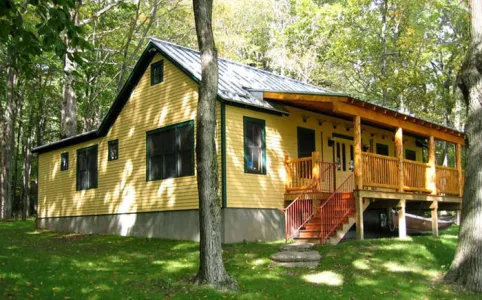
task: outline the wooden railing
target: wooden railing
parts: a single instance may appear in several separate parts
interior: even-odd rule
[[[403,160],[404,182],[404,190],[410,191],[431,192],[427,188],[427,173],[430,168],[430,164],[415,161],[407,160]]]
[[[436,177],[435,181],[437,190],[438,193],[442,194],[459,195],[458,173],[458,169],[446,167],[438,166],[436,168]]]
[[[398,178],[397,174],[398,158],[390,157],[366,152],[362,154],[363,185],[367,187],[372,187],[391,188],[396,189],[398,186]]]
[[[285,166],[287,174],[286,190],[289,191],[305,190],[309,188],[313,183],[313,161],[312,157],[298,158],[289,158],[285,157]]]
[[[355,187],[354,179],[354,175],[352,172],[347,178],[320,207],[320,241],[322,245],[338,227],[341,224],[345,222],[349,215],[355,213],[355,204],[353,191]]]
[[[313,189],[316,191],[330,193],[334,191],[335,184],[335,164],[333,163],[319,161],[319,156],[318,152],[314,152],[311,157],[299,158],[291,158],[285,157],[285,167],[287,175],[286,186],[286,191],[290,192],[293,191],[301,191],[309,189]]]
[[[399,167],[400,161],[396,158],[370,153],[362,153],[362,175],[364,187],[375,187],[399,190],[402,186],[404,191],[410,191],[449,195],[460,195],[458,170],[454,168],[436,166],[434,172],[430,164],[408,160],[402,160],[403,179],[403,181],[400,185],[399,178]],[[435,173],[435,178],[432,177]]]

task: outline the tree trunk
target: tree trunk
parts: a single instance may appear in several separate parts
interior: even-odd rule
[[[21,211],[21,203],[19,203],[19,198],[17,194],[18,172],[18,164],[20,153],[20,140],[23,128],[23,106],[20,101],[18,109],[19,110],[18,117],[19,122],[18,123],[17,135],[16,142],[14,142],[12,146],[14,150],[14,156],[12,165],[13,169],[13,174],[11,182],[12,189],[11,196],[13,205],[13,212],[16,221]],[[24,99],[22,95],[19,99]]]
[[[22,179],[21,183],[22,187],[21,191],[20,199],[22,211],[21,211],[23,221],[30,216],[30,187],[31,165],[32,157],[31,148],[32,144],[31,129],[31,125],[24,133],[22,140],[23,149],[22,154],[23,159],[22,162]]]
[[[68,35],[65,33],[64,39],[67,49],[63,56],[63,67],[64,77],[62,97],[60,127],[61,139],[77,135],[77,96],[74,87],[74,71],[76,67],[75,63],[68,54],[74,54],[75,50],[71,45]],[[76,7],[70,11],[71,17],[74,23],[74,25],[79,26],[77,6],[79,1],[74,1]]]
[[[198,273],[194,279],[195,283],[209,285],[219,289],[236,289],[237,285],[235,280],[226,272],[222,258],[221,235],[221,212],[219,194],[217,164],[215,144],[216,112],[216,101],[218,81],[218,72],[217,51],[215,47],[212,29],[212,0],[193,0],[193,4],[197,36],[201,59],[202,79],[199,85],[199,95],[197,115],[196,145],[197,175],[199,198],[200,242],[200,267]]]
[[[482,67],[482,1],[476,0],[470,0],[472,41],[458,78],[458,83],[467,104],[468,114],[466,129],[466,134],[468,147],[467,158],[471,163],[467,165],[465,185],[463,198],[462,219],[459,235],[459,240],[455,256],[449,271],[445,276],[446,280],[462,285],[466,288],[475,291],[482,291],[482,173]]]
[[[61,138],[65,138],[70,137],[76,135],[77,131],[77,100],[76,93],[73,87],[74,82],[74,78],[73,71],[75,70],[75,66],[74,62],[70,59],[67,53],[64,56],[64,80],[62,97],[61,114],[61,123],[60,130]]]
[[[383,0],[381,11],[382,15],[381,40],[382,46],[382,59],[381,74],[382,96],[382,105],[387,105],[388,98],[387,79],[387,43],[386,39],[387,31],[387,24],[388,2],[390,0]]]
[[[1,161],[0,172],[0,219],[10,218],[12,213],[12,195],[11,184],[13,172],[12,171],[13,146],[14,142],[14,130],[16,106],[15,96],[17,81],[17,75],[14,62],[13,54],[11,52],[8,56],[10,60],[7,70],[7,86],[6,101],[3,122],[4,120],[3,135],[1,142],[2,156],[0,160]]]

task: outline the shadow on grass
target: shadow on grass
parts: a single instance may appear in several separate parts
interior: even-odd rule
[[[224,255],[226,267],[238,281],[241,289],[237,292],[221,292],[191,285],[187,281],[194,276],[198,268],[198,243],[113,236],[65,234],[33,230],[33,221],[12,223],[0,223],[0,298],[26,298],[49,299],[58,297],[68,299],[145,299],[172,298],[176,299],[221,298],[254,299],[293,299],[338,298],[371,299],[375,297],[410,299],[424,298],[433,299],[474,298],[473,294],[464,293],[437,281],[446,270],[455,250],[457,236],[452,232],[445,233],[439,240],[428,237],[415,237],[408,241],[393,239],[368,240],[361,242],[351,241],[335,246],[326,246],[318,248],[323,257],[321,265],[314,270],[272,267],[269,257],[278,250],[281,243],[257,243],[224,245]]]

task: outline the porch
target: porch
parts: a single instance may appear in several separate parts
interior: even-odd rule
[[[398,210],[399,222],[399,237],[404,238],[407,234],[405,212],[408,206],[415,205],[431,211],[433,236],[438,236],[438,210],[455,210],[460,213],[463,192],[464,178],[462,167],[462,144],[455,144],[455,168],[436,165],[435,154],[435,138],[431,136],[427,137],[428,145],[428,163],[403,158],[403,128],[397,128],[394,133],[395,157],[378,154],[362,150],[361,131],[361,121],[359,117],[354,117],[354,147],[353,168],[348,172],[341,172],[340,162],[321,162],[319,152],[313,152],[311,157],[297,158],[285,157],[286,179],[285,199],[286,239],[294,238],[315,241],[337,243],[353,224],[357,224],[357,239],[364,239],[363,212],[372,203],[377,202],[378,207],[390,207]],[[339,173],[347,174],[340,177]]]

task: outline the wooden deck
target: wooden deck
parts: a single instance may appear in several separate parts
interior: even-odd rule
[[[370,203],[385,208],[391,207],[398,209],[399,231],[400,238],[406,238],[406,224],[405,211],[408,206],[415,205],[420,209],[431,211],[433,236],[438,236],[438,209],[461,211],[463,184],[463,173],[461,168],[460,147],[457,147],[456,155],[457,159],[457,168],[452,168],[436,166],[434,157],[429,157],[429,163],[406,160],[399,155],[397,158],[370,153],[355,153],[355,159],[359,159],[354,170],[339,186],[336,182],[337,174],[336,163],[319,161],[319,153],[313,152],[312,157],[296,159],[285,158],[285,164],[287,175],[285,199],[286,204],[285,217],[286,239],[295,238],[298,233],[300,238],[315,240],[324,243],[348,224],[348,217],[352,214],[356,216],[357,239],[364,239],[363,212]],[[429,151],[434,152],[433,140]],[[320,219],[320,223],[312,222],[316,218]]]

